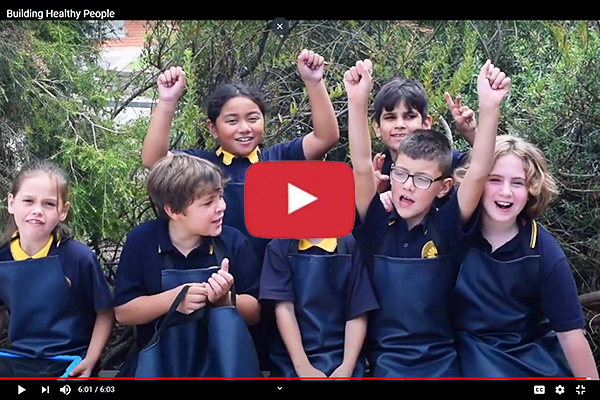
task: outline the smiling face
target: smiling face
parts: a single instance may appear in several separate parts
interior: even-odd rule
[[[431,129],[431,116],[424,117],[415,109],[410,109],[406,107],[405,102],[401,99],[390,112],[383,108],[379,121],[373,120],[373,126],[377,135],[384,143],[386,147],[391,150],[393,156],[398,150],[399,144],[410,134],[420,129]]]
[[[483,201],[483,218],[491,222],[511,225],[516,223],[517,217],[526,206],[529,196],[525,171],[522,159],[513,153],[509,153],[498,157],[485,185],[482,199]]]
[[[228,100],[223,106],[214,124],[209,121],[209,128],[213,137],[218,140],[223,149],[228,152],[240,157],[246,156],[252,152],[263,140],[264,125],[264,117],[258,104],[249,98],[244,96],[237,96]]]
[[[414,186],[414,178],[409,177],[404,183],[400,183],[391,178],[392,194],[392,201],[400,217],[407,221],[409,228],[411,228],[422,221],[425,216],[429,211],[436,197],[442,197],[447,194],[451,187],[452,182],[452,178],[447,178],[432,182],[429,189],[420,189]],[[421,159],[413,159],[401,153],[397,158],[394,169],[413,175],[423,176],[432,180],[435,180],[442,176],[442,171],[438,162]]]
[[[58,224],[66,219],[69,203],[63,203],[63,200],[59,198],[56,181],[49,173],[39,172],[30,175],[24,178],[17,192],[8,194],[8,212],[13,215],[15,224],[19,232],[20,239],[22,243],[38,243],[47,241],[53,231]]]

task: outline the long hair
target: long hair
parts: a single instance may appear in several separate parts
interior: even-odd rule
[[[496,144],[492,164],[495,164],[499,157],[510,154],[514,154],[522,160],[526,178],[526,186],[528,190],[529,196],[528,200],[523,210],[529,218],[537,218],[541,216],[551,201],[559,194],[555,180],[548,171],[547,164],[543,155],[537,147],[522,138],[510,135],[501,135],[496,138]],[[455,173],[456,177],[455,181],[460,182],[464,176],[468,167],[468,163],[457,169]]]
[[[58,166],[51,162],[44,160],[39,160],[23,167],[13,181],[10,192],[14,197],[19,191],[24,181],[31,176],[37,174],[47,174],[49,178],[56,183],[57,195],[58,201],[56,207],[63,205],[68,202],[69,192],[68,182],[66,174]],[[8,214],[3,234],[0,240],[0,246],[10,242],[17,228],[13,215]],[[52,232],[52,233],[57,240],[71,236],[71,232],[66,223],[59,222]]]

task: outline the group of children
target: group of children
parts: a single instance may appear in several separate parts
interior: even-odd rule
[[[359,61],[343,75],[348,99],[348,132],[355,183],[356,219],[352,234],[342,238],[260,239],[247,233],[244,216],[244,182],[247,169],[255,162],[279,160],[321,160],[339,139],[338,122],[323,79],[323,57],[304,49],[298,57],[298,68],[310,101],[314,131],[303,137],[262,149],[265,107],[258,93],[241,84],[224,84],[213,93],[208,104],[209,130],[220,146],[214,150],[169,151],[169,130],[186,83],[184,70],[173,66],[158,77],[159,102],[154,110],[142,150],[142,163],[150,169],[146,187],[160,217],[137,226],[129,233],[120,258],[113,298],[93,252],[70,238],[63,224],[69,210],[66,176],[44,161],[21,171],[8,197],[10,219],[0,249],[0,330],[10,313],[8,353],[37,359],[62,354],[79,355],[83,361],[70,374],[83,377],[96,373],[99,354],[108,341],[114,320],[136,327],[136,351],[121,367],[121,376],[147,376],[145,351],[156,346],[160,376],[261,376],[261,369],[276,377],[472,377],[583,376],[599,379],[594,359],[583,333],[584,320],[570,268],[556,240],[536,222],[557,190],[540,151],[522,139],[508,135],[496,136],[501,101],[509,91],[511,80],[488,60],[478,75],[479,124],[472,111],[448,94],[444,95],[459,131],[472,147],[468,155],[454,150],[445,134],[433,130],[423,86],[413,80],[396,79],[383,86],[374,100],[373,128],[386,147],[373,160],[368,115],[372,62]]]

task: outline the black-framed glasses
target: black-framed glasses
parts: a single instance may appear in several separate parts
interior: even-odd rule
[[[432,179],[426,176],[409,174],[408,172],[401,170],[392,167],[391,172],[391,178],[395,181],[402,184],[406,182],[410,178],[412,178],[414,186],[419,189],[426,190],[431,187],[432,183],[444,179],[444,175],[442,175],[436,179]]]

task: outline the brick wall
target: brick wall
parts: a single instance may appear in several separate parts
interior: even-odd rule
[[[110,40],[105,43],[105,47],[142,47],[144,42],[144,36],[146,28],[146,21],[140,20],[135,20],[131,21],[124,21],[124,25],[125,37],[118,39]]]

